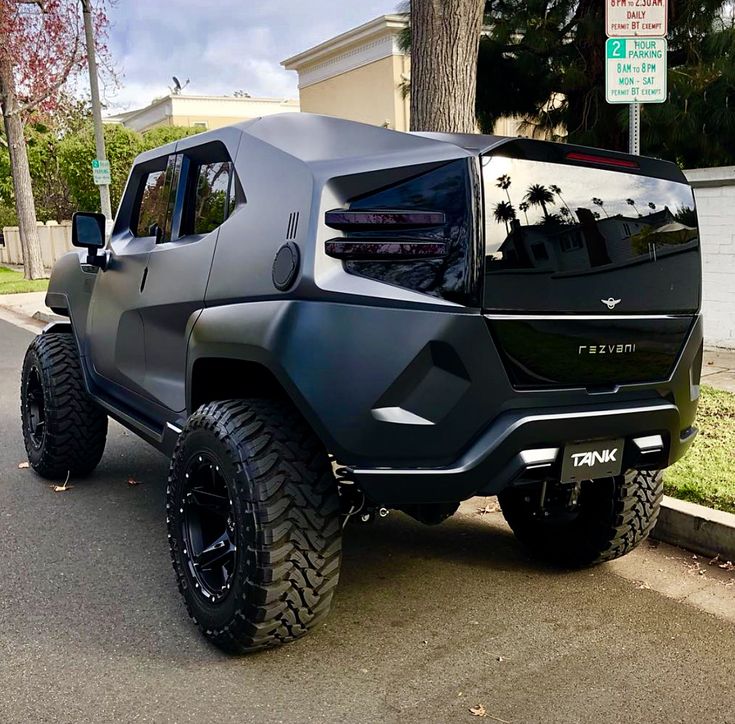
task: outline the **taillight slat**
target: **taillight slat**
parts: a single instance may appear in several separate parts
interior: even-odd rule
[[[440,226],[445,223],[445,213],[435,211],[376,209],[351,210],[337,209],[325,213],[325,224],[333,229],[346,230],[393,228],[422,228]]]
[[[409,240],[372,237],[368,239],[362,238],[358,239],[340,238],[325,241],[325,253],[330,257],[347,260],[366,260],[382,261],[436,258],[444,257],[447,252],[446,243],[442,241],[413,239]]]

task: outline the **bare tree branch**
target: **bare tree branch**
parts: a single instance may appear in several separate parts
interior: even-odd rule
[[[18,104],[16,108],[7,113],[7,116],[21,114],[33,109],[48,98],[60,88],[66,82],[73,67],[80,59],[78,55],[80,40],[80,35],[78,30],[74,40],[74,47],[65,66],[59,76],[56,82],[47,87],[44,92],[35,98],[28,101],[22,104]],[[32,0],[21,0],[29,3]]]

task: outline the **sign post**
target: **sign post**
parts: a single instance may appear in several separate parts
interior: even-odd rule
[[[640,103],[631,103],[629,107],[629,153],[636,155],[640,155]]]
[[[667,48],[668,0],[606,0],[606,8],[606,101],[611,104],[629,103],[629,153],[640,155],[640,103],[664,103],[667,98]]]

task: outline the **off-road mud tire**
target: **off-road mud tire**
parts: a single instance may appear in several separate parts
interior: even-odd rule
[[[662,475],[660,471],[642,471],[630,470],[626,474],[601,480],[584,481],[575,514],[544,516],[533,499],[523,487],[509,489],[498,496],[503,514],[514,533],[536,556],[562,566],[581,567],[619,558],[632,550],[646,538],[656,523],[663,494]]]
[[[37,336],[27,350],[23,364],[21,380],[21,413],[24,442],[30,466],[42,477],[54,480],[82,477],[90,473],[98,464],[104,452],[108,425],[107,413],[87,394],[76,343],[72,333],[52,333]],[[35,404],[43,404],[43,426],[39,429],[33,424],[31,410],[33,403],[28,390],[37,389],[39,398]]]
[[[329,612],[339,576],[342,532],[337,484],[325,449],[294,408],[285,402],[266,400],[232,400],[207,403],[192,414],[180,435],[172,458],[167,491],[167,520],[172,561],[188,613],[207,638],[226,652],[245,653],[278,645],[300,637],[323,620]],[[232,539],[237,549],[230,587],[217,602],[204,593],[197,582],[185,545],[185,479],[188,461],[201,454],[214,460],[230,495]]]

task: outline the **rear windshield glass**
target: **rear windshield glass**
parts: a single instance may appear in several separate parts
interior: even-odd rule
[[[507,269],[529,269],[553,272],[578,271],[609,265],[623,265],[650,260],[697,245],[697,226],[692,191],[688,185],[639,175],[575,166],[501,157],[483,158],[486,254],[486,272]]]

